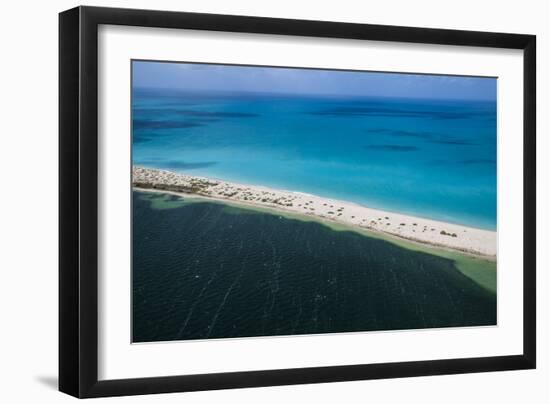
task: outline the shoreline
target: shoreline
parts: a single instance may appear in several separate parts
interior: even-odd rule
[[[202,177],[179,174],[170,171],[133,166],[132,186],[139,190],[168,193],[186,197],[195,197],[222,202],[230,202],[243,206],[299,215],[341,225],[355,229],[376,233],[435,248],[442,248],[495,261],[497,240],[496,232],[492,231],[371,208],[350,202],[321,197],[304,193],[236,183]]]

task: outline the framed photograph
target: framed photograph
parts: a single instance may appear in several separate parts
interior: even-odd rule
[[[59,390],[79,398],[418,376],[535,368],[535,36],[527,35],[173,12],[80,7],[60,13],[60,257]]]

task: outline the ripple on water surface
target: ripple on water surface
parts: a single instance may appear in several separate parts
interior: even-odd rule
[[[133,342],[139,342],[280,335],[490,325],[496,324],[496,296],[457,270],[453,260],[419,251],[414,251],[383,240],[345,231],[335,231],[319,223],[296,220],[269,213],[257,212],[199,200],[186,200],[170,195],[133,192]]]

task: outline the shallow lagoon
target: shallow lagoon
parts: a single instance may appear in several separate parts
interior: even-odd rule
[[[496,263],[456,253],[328,226],[315,221],[195,199],[184,199],[164,194],[133,192],[133,342],[282,335],[489,325],[496,325]]]

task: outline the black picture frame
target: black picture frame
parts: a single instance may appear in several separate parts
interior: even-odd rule
[[[494,371],[535,368],[536,364],[536,141],[536,36],[528,35],[418,28],[271,18],[92,7],[77,7],[59,14],[59,291],[59,391],[81,398],[299,384]],[[518,355],[489,357],[288,369],[210,374],[202,374],[99,381],[98,376],[98,140],[98,28],[100,24],[283,35],[434,44],[518,49],[523,50],[524,69],[523,86],[524,191],[523,329],[523,353]]]

